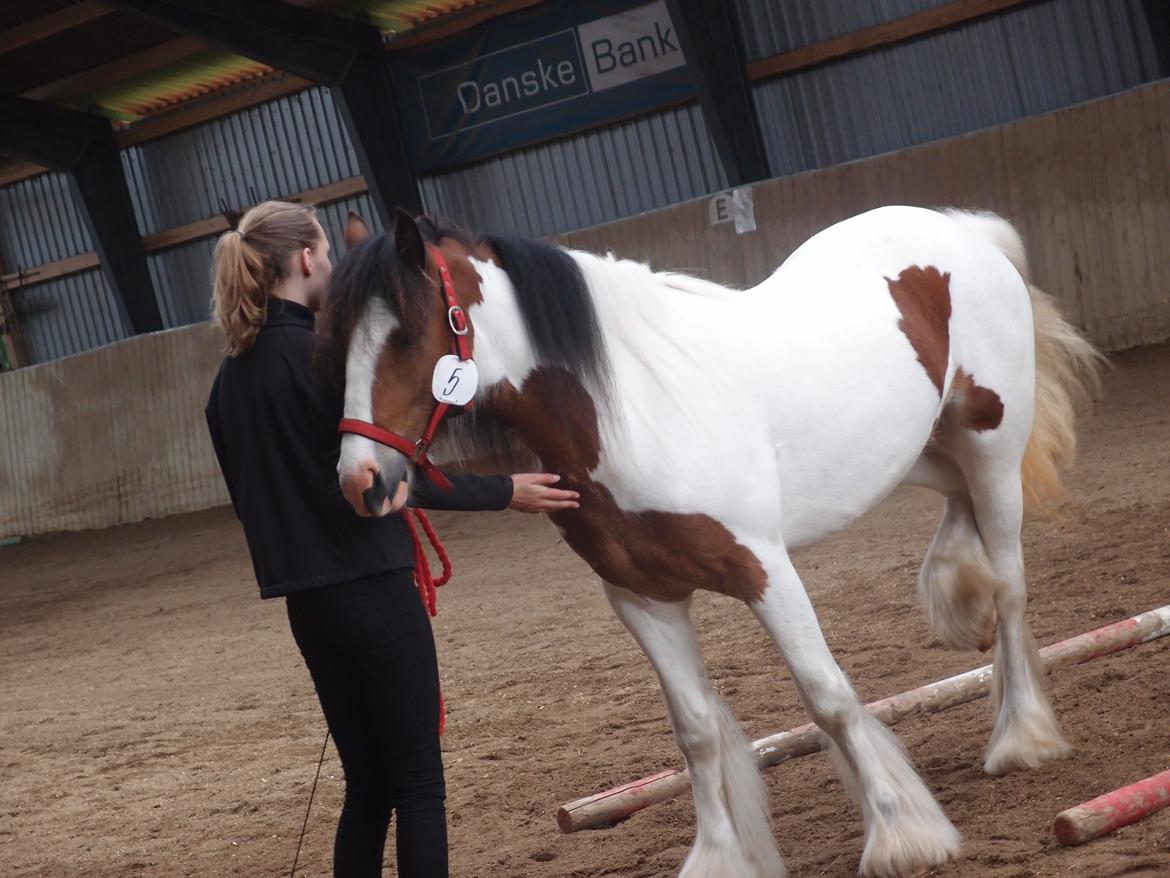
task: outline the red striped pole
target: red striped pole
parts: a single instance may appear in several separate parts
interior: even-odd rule
[[[690,788],[690,779],[686,769],[672,769],[564,804],[557,811],[557,822],[564,833],[612,825],[653,804],[676,797]],[[1170,604],[1044,647],[1040,651],[1041,662],[1046,669],[1082,663],[1154,640],[1170,634]],[[892,725],[911,715],[936,712],[986,696],[991,686],[991,665],[973,670],[871,703],[866,708],[887,725]],[[763,767],[823,750],[827,746],[822,732],[811,723],[757,740],[752,744],[758,763]]]
[[[1127,786],[1117,789],[1057,814],[1054,826],[1055,835],[1062,844],[1069,845],[1081,844],[1135,822],[1170,805],[1170,769]]]

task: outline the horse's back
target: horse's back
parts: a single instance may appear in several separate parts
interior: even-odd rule
[[[928,441],[959,367],[1001,387],[1014,404],[1025,405],[1032,379],[1030,304],[1022,277],[995,246],[940,212],[912,207],[886,207],[845,220],[810,238],[766,281],[750,293],[774,315],[778,368],[771,404],[780,465],[785,540],[794,546],[814,541],[843,526],[880,500],[902,480]]]

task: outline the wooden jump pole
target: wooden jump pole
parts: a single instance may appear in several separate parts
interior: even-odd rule
[[[690,788],[689,775],[685,768],[669,770],[564,804],[557,811],[557,822],[564,833],[612,825],[653,804],[676,797]],[[1079,664],[1170,635],[1170,609],[1167,605],[1041,648],[1040,655],[1044,669]],[[938,712],[986,696],[991,688],[992,666],[988,665],[868,704],[867,709],[888,726],[913,715]],[[816,725],[809,723],[793,729],[756,740],[752,745],[759,765],[765,767],[826,749],[827,741]]]
[[[1054,831],[1057,838],[1064,845],[1077,845],[1091,840],[1137,821],[1170,805],[1170,769],[1158,774],[1110,792],[1062,812],[1055,818]]]

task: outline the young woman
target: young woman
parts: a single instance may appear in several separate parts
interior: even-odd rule
[[[335,840],[335,878],[376,878],[382,874],[383,851],[391,814],[396,815],[397,865],[400,878],[442,878],[447,875],[445,795],[438,730],[440,701],[436,654],[430,623],[412,579],[412,543],[401,516],[361,518],[354,514],[337,487],[338,425],[342,412],[342,390],[314,380],[315,316],[326,300],[331,273],[330,246],[311,208],[284,202],[264,202],[244,215],[237,229],[221,236],[214,257],[213,319],[226,335],[228,353],[213,384],[206,412],[211,437],[236,514],[242,523],[262,598],[285,597],[292,632],[310,672],[345,771],[346,793]],[[544,512],[577,505],[577,494],[551,487],[557,477],[541,474],[481,477],[449,474],[455,489],[446,495],[422,486],[410,503],[434,508]]]

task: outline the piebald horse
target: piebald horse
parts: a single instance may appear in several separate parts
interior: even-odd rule
[[[697,832],[680,874],[686,878],[775,878],[785,871],[772,831],[765,788],[742,730],[709,682],[688,609],[695,588],[719,592],[745,602],[774,641],[812,718],[830,739],[836,767],[862,814],[866,835],[859,870],[867,876],[903,875],[953,857],[961,840],[892,733],[867,713],[829,649],[790,553],[847,526],[903,483],[933,488],[945,497],[945,512],[918,576],[918,591],[933,633],[948,647],[994,649],[996,718],[983,765],[991,775],[1039,765],[1069,752],[1048,698],[1027,620],[1021,529],[1026,499],[1053,500],[1075,444],[1073,402],[1093,380],[1097,353],[1061,316],[1050,298],[1030,285],[1023,245],[1010,223],[993,215],[898,206],[880,208],[838,223],[809,239],[760,285],[742,292],[631,261],[511,238],[479,238],[400,213],[393,231],[360,243],[338,267],[325,327],[345,356],[345,417],[338,472],[343,494],[360,514],[393,514],[392,485],[431,466],[425,451],[447,402],[473,400],[474,410],[445,424],[450,437],[475,440],[494,421],[581,495],[580,508],[551,515],[567,543],[598,573],[612,608],[648,656],[658,676],[676,740],[691,774]]]

